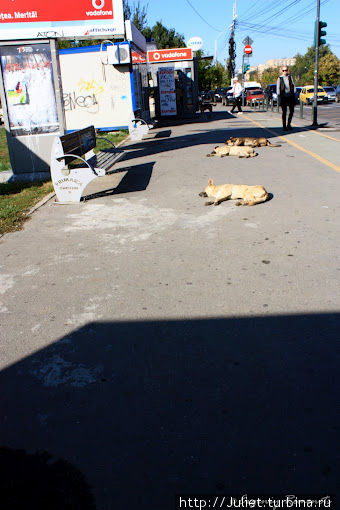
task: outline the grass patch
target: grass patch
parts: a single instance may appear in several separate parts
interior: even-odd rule
[[[0,183],[0,235],[11,231],[20,230],[27,216],[28,211],[45,196],[54,190],[51,180],[47,182],[24,182]],[[5,129],[0,129],[0,171],[7,170],[11,168],[9,159]],[[118,132],[101,133],[101,136],[107,138],[116,145],[118,144],[128,136],[128,130],[116,131]],[[105,149],[112,148],[111,144],[106,140],[101,140],[99,135],[95,152]]]
[[[49,181],[45,182],[26,183],[22,182],[8,183],[0,183],[0,234],[21,229],[23,223],[27,216],[28,211],[46,195],[53,191],[53,184]]]
[[[7,143],[6,132],[4,128],[0,128],[0,171],[10,170],[11,166],[9,156]]]
[[[97,135],[97,145],[95,149],[94,150],[95,153],[101,150],[105,149],[112,148],[111,144],[106,141],[108,140],[101,140],[101,137],[104,137],[108,139],[113,143],[116,145],[118,144],[128,136],[129,132],[128,130],[120,130],[122,131],[112,132],[101,132],[101,133]]]

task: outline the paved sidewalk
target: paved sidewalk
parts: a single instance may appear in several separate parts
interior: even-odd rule
[[[283,136],[275,115],[248,111],[242,116],[231,116],[220,106],[210,120],[156,129],[143,142],[125,144],[126,157],[116,165],[123,171],[97,180],[89,185],[87,200],[77,205],[58,205],[50,201],[34,213],[22,231],[6,235],[0,240],[1,396],[0,432],[3,446],[26,451],[28,465],[33,451],[44,450],[70,464],[84,477],[84,487],[95,496],[97,510],[172,509],[175,493],[334,493],[336,475],[334,450],[336,427],[335,408],[336,343],[339,327],[339,141],[299,128]],[[263,184],[271,195],[271,200],[255,207],[238,207],[231,201],[207,208],[198,194],[207,184],[209,177],[218,183]],[[260,147],[257,158],[206,158],[213,148],[233,135],[266,136],[281,148]]]

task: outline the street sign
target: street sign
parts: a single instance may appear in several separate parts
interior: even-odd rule
[[[194,51],[200,50],[203,46],[203,42],[202,38],[198,36],[193,36],[195,37],[191,37],[187,42],[187,47],[191,48]]]
[[[254,41],[248,36],[241,42],[245,45],[251,45]]]
[[[248,55],[250,55],[252,52],[252,48],[250,44],[249,44],[245,46],[244,49],[244,53]]]

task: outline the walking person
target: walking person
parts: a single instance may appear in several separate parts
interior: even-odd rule
[[[295,100],[295,86],[292,78],[288,70],[288,66],[283,66],[281,70],[282,74],[278,77],[276,87],[277,94],[278,98],[278,102],[281,107],[282,111],[282,126],[284,131],[292,130],[291,123],[293,116],[294,112]],[[287,106],[289,108],[288,123],[287,120]]]
[[[234,100],[232,108],[229,113],[233,113],[236,106],[238,109],[238,113],[240,116],[243,112],[242,111],[241,105],[242,101],[242,93],[243,89],[241,85],[238,81],[238,77],[234,77],[233,80],[233,89],[232,87],[233,100]]]

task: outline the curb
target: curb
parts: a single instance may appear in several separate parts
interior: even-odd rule
[[[55,192],[53,191],[46,196],[34,206],[28,211],[27,216],[33,215],[32,214],[46,203],[55,196]]]
[[[37,210],[44,205],[50,200],[57,195],[56,194],[54,191],[53,191],[46,196],[28,211],[27,216],[27,217],[30,216]],[[129,138],[128,136],[118,144],[115,146],[118,147],[124,144],[124,142]]]

